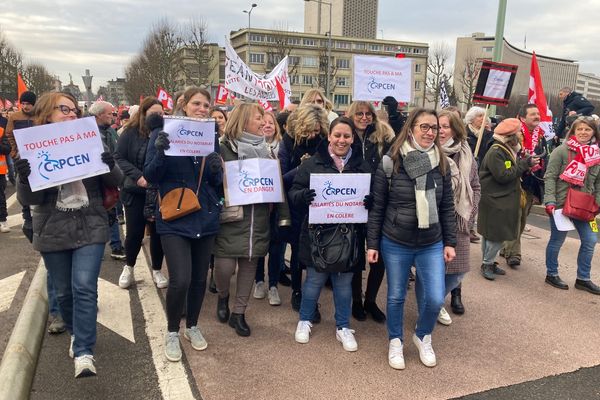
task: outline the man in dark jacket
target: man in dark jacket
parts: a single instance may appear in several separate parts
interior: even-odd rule
[[[559,92],[559,97],[563,102],[563,114],[557,130],[557,137],[564,138],[565,130],[567,127],[567,118],[575,116],[590,116],[594,110],[594,106],[584,97],[580,94],[574,91],[569,87],[564,87]]]

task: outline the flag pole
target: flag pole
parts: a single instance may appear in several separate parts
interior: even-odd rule
[[[487,118],[487,114],[489,109],[489,104],[486,104],[485,112],[484,116],[485,116],[483,121],[479,130],[477,141],[474,153],[474,157],[477,159],[482,140],[484,130],[485,126],[485,118]]]

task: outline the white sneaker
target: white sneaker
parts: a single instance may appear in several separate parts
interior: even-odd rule
[[[192,348],[199,351],[203,350],[207,348],[207,343],[201,332],[196,325],[192,327],[185,329],[184,333],[184,337],[191,342]]]
[[[119,286],[124,289],[127,289],[132,284],[134,280],[133,271],[133,267],[131,267],[127,265],[124,265],[122,273],[119,278]]]
[[[156,284],[157,288],[162,289],[166,288],[168,285],[168,280],[163,274],[161,270],[153,270],[152,274],[153,276],[153,280]]]
[[[256,282],[253,297],[257,299],[263,299],[266,297],[267,293],[267,289],[265,283],[262,281],[258,281],[260,282]]]
[[[273,306],[277,306],[281,305],[281,300],[278,291],[277,287],[273,286],[274,287],[269,288],[268,295],[269,304]]]
[[[357,351],[358,347],[357,343],[353,335],[355,331],[351,329],[346,328],[336,329],[336,336],[337,340],[341,342],[343,346],[344,350],[351,352]]]
[[[417,348],[418,348],[419,352],[420,359],[423,364],[428,367],[432,367],[436,366],[436,358],[431,342],[431,335],[425,335],[422,341],[413,333],[413,341]]]
[[[3,233],[9,233],[11,230],[9,226],[8,225],[7,221],[1,221],[0,224],[0,232]]]
[[[391,340],[389,344],[388,357],[388,361],[390,366],[395,369],[401,370],[405,369],[405,362],[403,354],[403,346],[402,341],[398,338],[396,338]]]
[[[299,321],[295,333],[295,341],[299,343],[303,343],[304,344],[309,342],[312,324],[310,321]]]
[[[447,312],[443,306],[440,310],[437,320],[440,324],[448,326],[449,325],[452,323],[452,320],[450,316]]]
[[[75,374],[75,378],[94,376],[96,375],[96,369],[94,363],[94,359],[92,355],[87,355],[87,354],[82,356],[74,358]]]
[[[74,339],[75,339],[74,335],[71,335],[70,338],[70,342],[69,353],[69,357],[73,359],[74,357],[74,349],[73,351]]]

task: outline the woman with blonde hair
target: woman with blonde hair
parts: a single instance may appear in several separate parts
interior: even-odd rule
[[[222,224],[216,238],[214,251],[215,277],[218,294],[217,316],[220,322],[228,322],[239,336],[250,336],[251,331],[245,319],[245,313],[255,276],[258,258],[266,256],[268,250],[270,237],[270,209],[274,206],[266,203],[243,205],[243,220]],[[246,103],[236,107],[230,115],[221,143],[220,152],[224,162],[255,158],[274,159],[273,155],[263,136],[264,118],[264,111],[259,105]],[[279,213],[278,226],[290,225],[289,212],[287,203],[276,203],[275,207]],[[229,309],[230,281],[235,271],[237,266],[237,280],[235,302],[231,315]]]
[[[379,119],[372,104],[365,101],[355,101],[350,106],[347,112],[348,116],[352,119],[356,128],[358,148],[361,149],[363,157],[370,167],[370,171],[373,175],[379,166],[382,156],[386,154],[395,138],[394,130],[386,123]],[[362,299],[362,268],[355,273],[352,283],[353,300],[352,307],[352,316],[359,321],[365,321],[368,312],[376,322],[384,323],[386,316],[378,307],[376,303],[376,297],[384,276],[385,270],[383,258],[379,258],[377,263],[370,264],[364,303]]]
[[[299,165],[316,153],[318,144],[323,138],[327,138],[329,131],[329,125],[325,109],[317,105],[309,104],[300,107],[290,115],[287,121],[287,132],[283,137],[278,154],[282,170],[286,194],[291,187]],[[290,244],[292,251],[290,266],[292,273],[292,308],[299,312],[301,301],[302,268],[299,263],[298,243],[301,225],[304,215],[302,210],[291,208],[292,226],[288,236],[283,239]],[[317,309],[313,322],[320,320],[320,314]]]
[[[317,105],[325,109],[327,113],[328,122],[331,123],[339,116],[333,111],[333,104],[330,100],[326,98],[324,94],[321,90],[316,88],[313,88],[306,91],[300,103],[300,107],[311,104]]]

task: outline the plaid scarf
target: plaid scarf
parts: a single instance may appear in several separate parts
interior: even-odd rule
[[[586,176],[588,168],[600,164],[600,149],[597,143],[595,143],[595,139],[588,145],[579,144],[575,136],[571,136],[567,142],[568,149],[576,153],[575,159],[571,160],[559,178],[564,181],[579,186],[583,186]]]

